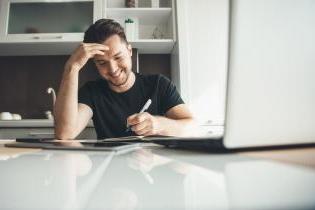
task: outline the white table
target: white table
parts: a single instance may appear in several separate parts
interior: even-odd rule
[[[0,140],[0,209],[141,209],[145,210],[152,209],[315,209],[315,148],[249,152],[220,154],[181,150],[175,150],[149,144],[135,151],[119,155],[108,152],[66,151],[8,148],[3,147],[4,140]]]

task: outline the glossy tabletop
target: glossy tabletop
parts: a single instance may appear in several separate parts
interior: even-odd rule
[[[101,151],[70,151],[0,148],[0,209],[315,209],[315,168],[310,166],[274,160],[270,158],[264,158],[247,153],[211,153],[173,149],[147,144],[133,151],[121,154]],[[312,155],[315,149],[311,149]]]

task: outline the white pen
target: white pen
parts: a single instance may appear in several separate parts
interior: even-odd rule
[[[144,112],[148,109],[152,102],[151,98],[150,100],[149,98],[147,101],[140,111],[139,114]],[[127,127],[126,132],[131,130],[131,128],[128,124]]]

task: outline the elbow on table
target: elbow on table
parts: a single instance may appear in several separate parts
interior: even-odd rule
[[[55,138],[61,140],[70,140],[75,139],[77,135],[76,134],[74,130],[75,129],[61,129],[56,126],[55,127]]]

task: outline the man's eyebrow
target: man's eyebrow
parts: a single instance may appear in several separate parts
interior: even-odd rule
[[[109,62],[107,60],[101,59],[96,59],[95,62]],[[123,54],[120,50],[119,52],[118,52],[114,55],[113,56],[113,57],[117,57]]]
[[[115,57],[116,57],[122,54],[121,50],[120,52],[119,52],[112,56]]]
[[[99,60],[95,60],[95,62],[107,62],[107,60],[101,59]]]

